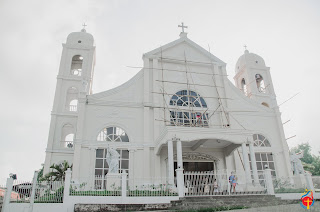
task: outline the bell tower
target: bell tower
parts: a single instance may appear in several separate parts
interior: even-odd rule
[[[74,141],[77,136],[78,120],[81,116],[80,107],[81,109],[81,104],[85,104],[85,100],[86,96],[92,93],[92,81],[95,63],[95,49],[93,36],[83,29],[79,32],[73,32],[68,35],[66,43],[62,44],[63,48],[57,80],[50,125],[48,141],[45,160],[44,173],[49,173],[49,168],[53,163],[57,164],[66,159],[72,165],[74,146]]]
[[[243,54],[238,60],[235,69],[235,73],[234,79],[237,87],[248,97],[267,107],[273,108],[273,107],[277,106],[275,94],[271,77],[270,72],[270,67],[266,67],[264,59],[257,54],[251,53],[246,49]]]

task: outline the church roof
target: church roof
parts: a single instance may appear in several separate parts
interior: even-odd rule
[[[224,65],[227,64],[209,52],[205,49],[188,38],[186,34],[188,33],[181,33],[180,36],[180,38],[165,45],[161,47],[155,49],[151,51],[144,54],[143,56],[146,57],[151,57],[155,55],[161,54],[161,52],[178,45],[182,43],[185,43],[196,49],[202,54],[213,62],[220,63]]]

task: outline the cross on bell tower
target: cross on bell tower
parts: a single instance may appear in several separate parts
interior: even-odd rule
[[[85,22],[82,24],[83,27],[81,31],[82,32],[86,32],[86,29],[85,29],[87,25]]]

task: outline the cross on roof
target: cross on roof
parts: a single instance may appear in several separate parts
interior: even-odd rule
[[[87,23],[84,23],[82,24],[83,28],[84,30],[87,25],[85,24]]]
[[[184,25],[183,21],[181,25],[179,25],[177,26],[182,28],[182,33],[184,33],[184,28],[188,28],[188,26],[184,26]]]
[[[247,46],[245,44],[244,46],[245,50],[247,50]]]

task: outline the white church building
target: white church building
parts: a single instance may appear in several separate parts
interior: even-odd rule
[[[108,172],[108,165],[106,161],[106,149],[111,146],[120,153],[119,172],[126,171],[129,179],[148,179],[160,177],[169,179],[172,184],[177,174],[199,172],[231,175],[231,171],[239,176],[239,180],[248,187],[259,185],[260,172],[268,166],[272,171],[272,175],[278,177],[292,177],[289,152],[269,68],[262,57],[247,50],[239,58],[235,66],[234,84],[227,78],[226,63],[189,39],[182,25],[182,31],[179,38],[161,47],[143,54],[143,67],[133,78],[118,87],[97,93],[92,93],[92,85],[94,77],[95,57],[95,45],[93,36],[84,30],[69,34],[63,47],[52,112],[44,169],[44,173],[49,173],[51,164],[58,164],[65,160],[72,164],[72,180],[87,179],[94,182],[96,176],[102,176],[102,181]],[[104,183],[100,182],[101,190]]]

